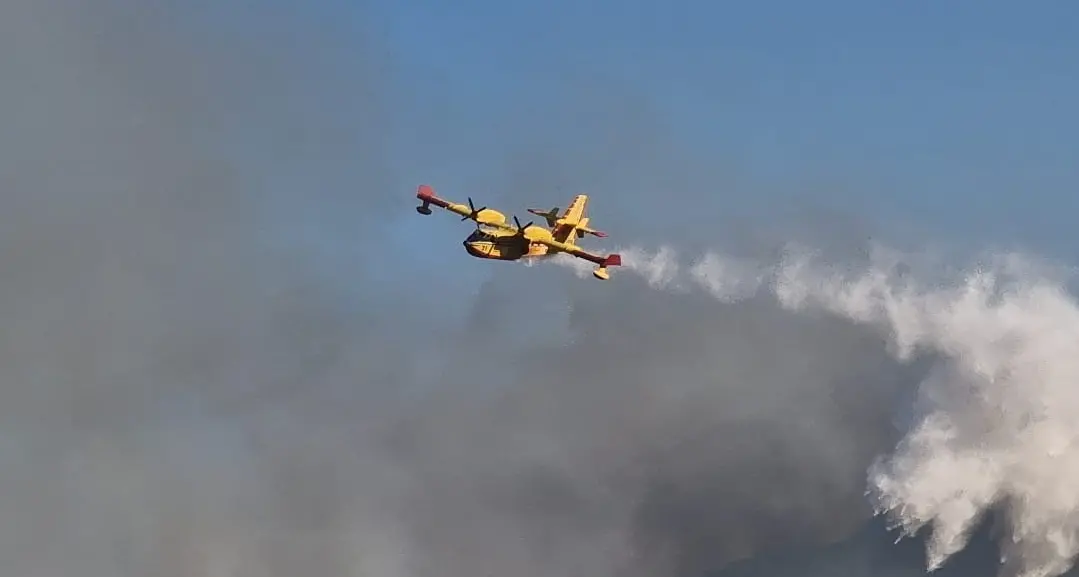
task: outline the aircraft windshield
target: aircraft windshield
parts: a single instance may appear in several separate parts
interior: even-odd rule
[[[484,226],[480,225],[473,233],[468,236],[469,241],[494,241],[496,236],[497,229],[490,228],[490,226]]]
[[[483,227],[479,227],[468,238],[469,241],[473,241],[494,240],[495,236],[491,230]]]

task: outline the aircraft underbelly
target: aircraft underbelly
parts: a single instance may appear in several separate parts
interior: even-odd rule
[[[547,254],[549,247],[545,245],[536,243],[530,245],[529,250],[528,248],[527,256],[532,257],[543,256]]]
[[[464,246],[470,255],[479,258],[492,258],[491,253],[493,249],[492,243],[476,242],[465,242]]]
[[[514,260],[518,258],[522,255],[522,249],[515,246],[508,246],[504,244],[495,242],[465,242],[466,251],[471,255],[478,258],[501,260]]]

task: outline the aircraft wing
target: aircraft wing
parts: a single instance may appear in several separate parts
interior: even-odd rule
[[[606,268],[610,266],[621,266],[622,263],[620,255],[616,253],[605,255],[598,255],[587,251],[575,245],[561,242],[549,237],[549,235],[537,235],[529,240],[546,245],[551,248],[578,258],[592,262],[599,266],[593,271],[593,275],[597,278],[603,280],[607,280],[608,276]]]
[[[455,203],[441,198],[436,195],[434,189],[429,185],[420,185],[417,190],[416,197],[421,201],[421,205],[416,207],[417,212],[426,215],[431,214],[430,204],[447,210],[461,216],[463,220],[472,220],[479,224],[510,230],[517,230],[512,226],[507,224],[505,216],[501,212],[486,207],[476,208],[473,203],[471,198],[468,198],[468,204]]]

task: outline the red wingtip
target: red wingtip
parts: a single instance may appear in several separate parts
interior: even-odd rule
[[[622,264],[621,258],[619,254],[611,254],[606,257],[603,266],[621,266]]]
[[[417,189],[417,197],[422,199],[434,197],[434,190],[432,186],[425,184],[420,184]]]
[[[597,237],[604,238],[608,236],[606,232],[600,231],[595,231],[593,234]]]

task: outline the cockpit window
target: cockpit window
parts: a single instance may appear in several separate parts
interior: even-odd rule
[[[482,241],[493,240],[494,236],[487,232],[480,229],[476,229],[468,238],[469,241]]]
[[[481,226],[476,229],[468,238],[469,241],[493,241],[497,239],[498,235],[494,234],[494,230]]]

